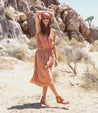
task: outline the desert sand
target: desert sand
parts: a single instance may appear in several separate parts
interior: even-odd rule
[[[65,69],[64,63],[59,63],[59,65],[55,68],[54,66],[52,70],[53,71],[57,72],[57,75],[54,84],[56,88],[58,93],[64,98],[70,101],[70,104],[66,105],[59,104],[57,103],[54,94],[50,91],[52,90],[48,89],[47,96],[47,100],[50,106],[48,107],[44,106],[40,104],[40,100],[42,95],[42,88],[33,84],[30,83],[30,80],[33,74],[34,68],[34,64],[32,63],[18,63],[20,64],[16,64],[13,69],[8,68],[0,70],[0,113],[98,113],[98,92],[94,90],[88,90],[82,87],[80,87],[83,82],[82,77],[80,74],[74,77],[74,76],[63,71],[61,71]]]

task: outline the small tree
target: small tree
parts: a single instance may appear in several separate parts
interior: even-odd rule
[[[90,29],[92,21],[94,18],[94,16],[91,16],[86,19],[84,20],[88,22],[89,26]]]

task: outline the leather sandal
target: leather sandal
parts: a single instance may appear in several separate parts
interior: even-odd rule
[[[42,96],[41,100],[41,104],[46,105],[44,106],[49,106],[49,104],[47,102],[46,97],[44,97]]]
[[[64,104],[69,104],[70,102],[64,99],[60,96],[56,96],[57,103]]]

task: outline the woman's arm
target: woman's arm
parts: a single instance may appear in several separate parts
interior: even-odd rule
[[[39,15],[43,12],[41,11],[37,11],[35,14],[35,24],[37,32],[37,34],[40,30],[40,22]]]
[[[55,40],[56,36],[56,31],[54,31],[54,50],[55,60],[58,60],[57,53]]]
[[[58,66],[58,58],[56,48],[55,37],[56,39],[56,31],[54,31],[54,49],[55,61],[55,67]]]

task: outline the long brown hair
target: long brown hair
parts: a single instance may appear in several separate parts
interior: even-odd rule
[[[40,22],[41,29],[41,33],[45,34],[49,34],[47,35],[49,36],[51,28],[51,23],[52,25],[51,20],[50,18],[49,21],[47,28],[45,26],[42,20],[42,18]]]

